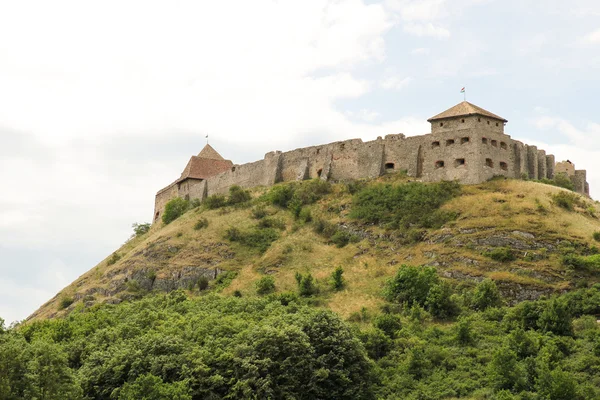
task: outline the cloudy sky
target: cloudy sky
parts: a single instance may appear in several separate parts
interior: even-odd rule
[[[593,197],[600,198],[600,118],[598,96],[600,89],[600,2],[593,0],[487,0],[209,1],[0,1],[0,316],[8,322],[23,319],[57,292],[121,245],[129,237],[132,222],[151,221],[154,193],[177,177],[190,157],[203,147],[207,133],[213,146],[236,164],[256,160],[272,149],[281,150],[351,138],[371,139],[389,133],[422,134],[430,131],[425,119],[463,100],[459,89],[466,85],[468,100],[508,119],[507,132],[515,138],[538,145],[562,159],[571,158],[578,168],[587,169]]]

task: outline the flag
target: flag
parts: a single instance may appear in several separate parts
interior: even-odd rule
[[[463,87],[460,92],[463,93],[465,93],[465,87]]]

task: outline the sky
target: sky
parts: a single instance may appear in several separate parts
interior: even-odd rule
[[[592,197],[600,198],[600,116],[597,96],[600,89],[600,3],[596,0],[369,0],[137,1],[27,1],[0,0],[0,315],[7,323],[24,319],[56,293],[122,245],[132,233],[131,223],[151,221],[155,193],[178,177],[190,157],[202,150],[208,134],[210,143],[226,158],[238,164],[262,159],[265,153],[352,138],[371,140],[389,133],[424,134],[431,131],[426,119],[462,101],[461,87],[466,87],[468,100],[509,120],[505,130],[515,139],[537,146],[588,171]]]

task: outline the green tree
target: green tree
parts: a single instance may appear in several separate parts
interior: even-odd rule
[[[275,281],[273,277],[271,276],[265,276],[257,280],[255,284],[256,288],[257,294],[262,295],[268,294],[274,292],[275,290]]]
[[[317,289],[316,284],[313,277],[310,273],[303,275],[297,272],[295,276],[297,282],[300,296],[307,297],[312,295],[316,293]]]
[[[581,398],[577,392],[577,385],[573,376],[559,368],[552,371],[550,371],[546,368],[542,368],[542,370],[539,374],[539,378],[537,384],[537,389],[541,399],[550,400],[577,400]]]
[[[334,290],[341,290],[344,286],[345,282],[343,276],[344,271],[342,267],[338,266],[332,273],[331,276],[332,286]]]
[[[493,280],[489,279],[485,279],[477,285],[473,293],[472,300],[472,305],[474,309],[479,310],[484,310],[490,307],[496,307],[501,306],[502,302],[502,298],[496,284]]]
[[[161,378],[150,374],[146,374],[139,376],[134,382],[126,382],[121,388],[117,390],[118,396],[118,400],[161,400],[165,399],[174,400],[191,400],[190,390],[186,381],[182,381],[171,383],[164,383]]]
[[[186,212],[189,208],[189,201],[183,199],[179,197],[177,197],[167,202],[165,206],[165,210],[162,216],[162,220],[164,224],[168,224],[178,218]]]
[[[513,390],[524,385],[524,372],[518,363],[516,353],[506,346],[502,346],[493,353],[492,359],[488,366],[488,378],[492,387],[496,390]]]
[[[150,230],[151,224],[149,223],[137,223],[137,222],[132,224],[132,227],[134,231],[133,237],[137,237],[141,236],[145,234]]]
[[[396,339],[396,332],[401,329],[401,323],[400,319],[397,315],[389,314],[382,314],[376,318],[373,324],[374,326],[383,332],[392,339]]]
[[[538,327],[545,332],[552,332],[558,335],[565,335],[569,336],[573,334],[573,328],[572,319],[567,306],[566,302],[555,298],[551,300],[547,303],[540,316],[538,322]]]
[[[438,318],[449,318],[459,314],[459,308],[452,298],[452,290],[448,283],[442,281],[432,286],[429,291],[426,300],[425,305],[428,311],[434,316]]]
[[[439,282],[436,270],[432,267],[419,267],[402,265],[395,276],[387,281],[384,290],[384,295],[387,301],[402,303],[406,303],[409,307],[414,304],[425,305],[430,289]]]
[[[25,392],[26,397],[31,399],[48,400],[54,399],[58,400],[79,399],[82,395],[81,389],[78,384],[72,371],[68,366],[67,356],[58,345],[39,340],[33,343],[29,349],[31,355],[27,363],[25,376],[29,384]]]
[[[252,199],[250,192],[241,188],[239,185],[234,185],[229,188],[229,193],[228,204],[233,205],[247,202]]]

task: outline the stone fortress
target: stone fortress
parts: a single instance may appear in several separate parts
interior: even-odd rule
[[[319,178],[325,180],[341,181],[365,178],[375,178],[389,172],[405,170],[409,176],[424,182],[447,180],[456,180],[464,184],[478,184],[498,175],[522,179],[552,179],[558,172],[568,176],[580,194],[590,195],[585,170],[576,170],[574,164],[569,161],[555,163],[555,157],[542,150],[513,139],[503,131],[507,120],[468,102],[464,101],[429,119],[431,126],[431,134],[407,137],[402,134],[390,134],[365,143],[360,139],[354,139],[298,149],[286,152],[274,151],[267,153],[263,160],[240,165],[236,165],[222,158],[208,143],[197,156],[192,156],[178,179],[158,192],[155,199],[154,222],[161,217],[166,203],[171,199],[177,197],[202,200],[213,194],[225,194],[231,185],[238,185],[244,188],[273,185],[280,182]]]

